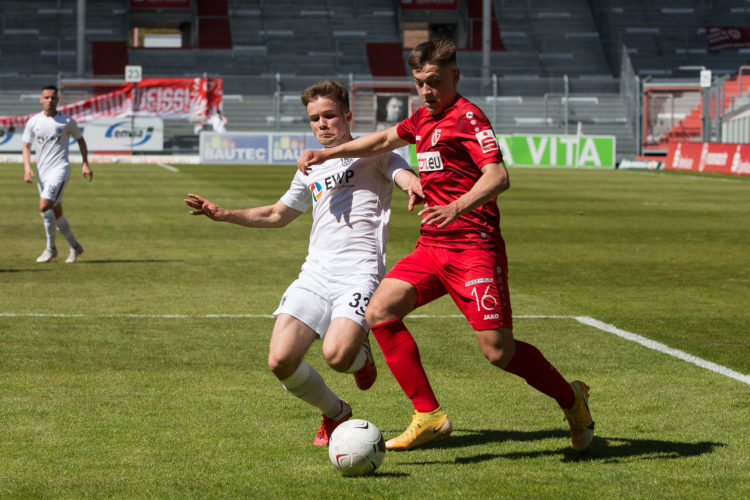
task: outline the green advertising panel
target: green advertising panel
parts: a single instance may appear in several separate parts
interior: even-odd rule
[[[539,135],[503,135],[497,137],[506,165],[511,166],[577,167],[598,168],[614,168],[616,160],[615,147],[615,136]],[[417,165],[415,145],[411,145],[411,159],[413,167]]]

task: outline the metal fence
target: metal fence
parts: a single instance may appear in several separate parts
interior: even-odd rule
[[[627,50],[622,47],[620,78],[550,77],[491,75],[489,83],[480,77],[461,77],[458,90],[482,108],[498,134],[573,134],[583,125],[584,133],[617,135],[618,157],[634,156],[643,153],[652,131],[645,115],[644,86],[659,83],[655,78],[642,80],[633,69]],[[234,130],[305,131],[310,129],[298,97],[304,88],[326,77],[341,80],[351,89],[359,89],[351,95],[357,109],[354,126],[358,132],[365,133],[374,129],[373,110],[374,96],[379,86],[399,86],[404,89],[412,88],[411,78],[374,79],[368,76],[351,74],[323,75],[286,75],[278,73],[258,76],[224,76],[225,111]],[[738,68],[738,84],[733,87],[729,76],[714,77],[711,86],[701,93],[702,112],[700,136],[687,139],[720,142],[725,139],[749,141],[741,132],[748,126],[729,123],[750,114],[750,96],[740,89],[750,86],[750,65]],[[23,98],[38,92],[44,84],[66,81],[62,75],[0,76],[1,116],[29,113],[38,110],[38,101]],[[193,150],[196,141],[184,136],[191,134],[188,127],[171,124],[164,133],[175,136],[176,149]],[[697,70],[694,78],[682,79],[660,79],[667,85],[699,86]],[[669,116],[671,130],[679,119],[679,113],[666,111],[663,116]],[[9,95],[17,96],[15,109],[8,109]],[[416,93],[411,89],[412,99],[416,100]]]

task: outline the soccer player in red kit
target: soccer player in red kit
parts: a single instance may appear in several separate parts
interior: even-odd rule
[[[413,50],[408,61],[423,107],[395,127],[370,134],[337,147],[318,151],[306,151],[297,162],[301,171],[333,157],[368,157],[412,143],[416,144],[420,180],[425,199],[419,240],[415,250],[397,263],[379,285],[366,310],[366,318],[394,376],[415,407],[412,422],[402,434],[386,442],[386,449],[403,450],[449,436],[452,430],[451,422],[437,400],[421,363],[418,347],[402,320],[411,311],[448,293],[471,325],[484,355],[491,364],[525,379],[528,384],[557,401],[569,422],[573,448],[580,451],[587,449],[593,439],[594,425],[588,406],[588,386],[579,380],[569,384],[539,350],[530,344],[514,339],[507,276],[507,261],[499,224],[498,195],[509,188],[509,177],[490,122],[479,108],[458,94],[457,86],[460,74],[455,61],[455,45],[449,39],[424,42]]]

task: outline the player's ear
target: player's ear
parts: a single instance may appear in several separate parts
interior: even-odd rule
[[[344,116],[347,123],[348,124],[350,124],[353,116],[351,111],[346,111]]]
[[[454,84],[455,85],[457,86],[458,83],[460,78],[460,70],[457,68],[453,68],[452,73]]]

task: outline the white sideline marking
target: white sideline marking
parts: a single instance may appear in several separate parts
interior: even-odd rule
[[[166,169],[173,172],[179,172],[179,169],[175,167],[165,163],[157,162],[157,165],[162,168]]]
[[[273,315],[255,314],[207,314],[203,315],[181,314],[136,314],[126,313],[104,314],[100,315],[94,314],[68,314],[46,313],[0,313],[0,317],[36,317],[69,318],[98,317],[107,318],[130,318],[153,319],[195,319],[218,318],[273,318]]]
[[[582,316],[575,316],[574,319],[582,323],[631,341],[653,350],[669,355],[708,370],[742,382],[746,384],[750,385],[750,376],[735,371],[725,367],[670,347],[666,345],[618,328],[590,317]]]
[[[513,318],[518,319],[573,319],[581,323],[641,345],[645,347],[682,360],[713,372],[744,383],[750,385],[750,375],[746,375],[723,366],[689,354],[661,343],[622,329],[587,316],[551,315],[520,315]],[[206,314],[202,315],[182,314],[108,314],[100,315],[78,314],[32,313],[0,313],[0,317],[37,317],[70,318],[94,317],[115,318],[175,319],[195,319],[226,318],[250,319],[273,318],[273,315],[263,314]],[[408,316],[411,318],[462,318],[462,315],[439,315],[417,314]]]

